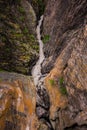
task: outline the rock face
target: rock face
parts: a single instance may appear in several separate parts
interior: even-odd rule
[[[32,81],[32,78],[20,74],[4,72],[1,72],[0,75],[0,130],[48,130],[48,127],[42,122],[38,120],[35,113],[36,105],[36,94],[35,87]]]
[[[27,0],[30,2],[34,9],[36,13],[37,19],[40,19],[40,16],[44,13],[45,7],[48,1],[49,0]]]
[[[87,128],[87,1],[85,0],[68,0],[64,1],[60,0],[50,0],[52,1],[48,1],[48,4],[46,8],[44,21],[43,26],[43,34],[45,35],[49,35],[50,39],[46,45],[45,44],[44,50],[47,60],[43,65],[43,70],[42,68],[43,73],[50,72],[46,78],[45,81],[45,85],[48,91],[50,98],[51,105],[50,108],[50,119],[52,123],[55,130],[86,130]],[[48,64],[51,64],[51,68],[49,68]],[[49,70],[52,69],[51,71]]]
[[[32,67],[36,60],[38,56],[38,49],[39,51],[38,43],[37,43],[35,30],[36,26],[36,16],[34,11],[32,7],[28,1],[26,0],[20,0],[16,1],[10,0],[0,0],[0,69],[4,69],[5,70],[18,72],[26,74],[30,73]]]
[[[44,81],[37,85],[37,98],[36,96],[36,92],[32,81],[29,77],[12,73],[4,72],[0,72],[0,129],[3,130],[56,130],[87,130],[87,0],[48,0],[44,15],[44,17],[42,37],[45,42],[47,42],[44,46],[44,51],[46,58],[42,65],[42,72],[47,75]],[[31,6],[26,0],[17,1],[10,0],[4,1],[0,0],[0,13],[1,17],[0,22],[0,33],[1,37],[0,46],[0,68],[8,70],[14,70],[18,72],[24,73],[28,73],[29,71],[28,67],[32,68],[33,62],[33,57],[37,56],[36,50],[32,51],[36,46],[36,41],[33,36],[35,36],[35,23],[36,17],[34,11]],[[44,120],[45,123],[43,123],[37,119],[36,115],[37,113],[38,118]],[[37,0],[33,1],[29,0],[33,6]],[[21,13],[22,18],[19,17]],[[14,20],[15,16],[17,19]],[[35,10],[39,10],[35,8]]]
[[[45,70],[43,66],[43,73],[48,72],[52,69],[53,65],[54,64],[56,59],[60,54],[62,50],[66,47],[69,42],[75,34],[73,34],[76,29],[79,28],[79,31],[82,26],[87,22],[83,20],[85,19],[86,21],[87,4],[86,0],[76,0],[78,1],[72,0],[71,1],[69,0],[64,1],[60,0],[53,0],[51,1],[49,0],[46,7],[44,16],[43,29],[43,37],[47,35],[49,36],[49,39],[46,44],[44,48],[45,55],[47,58],[47,59],[46,63],[44,63],[46,67],[45,66]]]
[[[32,129],[36,129],[32,125],[36,125],[34,124],[33,124],[35,120],[33,119],[37,118],[35,116],[35,107],[36,101],[35,99],[36,95],[35,88],[33,84],[31,79],[26,76],[20,75],[13,73],[4,72],[0,73],[0,107],[1,105],[0,112],[0,129],[2,130],[6,129],[7,130],[26,130],[27,126],[28,127]],[[32,120],[34,120],[33,123],[32,122],[31,124]],[[29,125],[30,123],[31,125]]]

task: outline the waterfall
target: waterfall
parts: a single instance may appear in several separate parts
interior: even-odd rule
[[[41,65],[43,61],[44,63],[45,58],[43,50],[43,41],[41,39],[41,32],[40,34],[41,27],[43,20],[43,15],[42,15],[38,23],[36,31],[37,33],[37,38],[39,45],[39,58],[35,66],[33,67],[32,72],[32,76],[34,80],[34,83],[37,87],[38,85],[37,90],[37,99],[36,99],[38,103],[39,100],[40,103],[39,110],[37,106],[36,111],[36,112],[38,116],[40,116],[41,116],[41,115],[39,115],[40,114],[38,113],[42,114],[42,116],[42,118],[44,118],[44,120],[45,120],[50,130],[54,130],[49,118],[49,117],[50,116],[46,115],[44,116],[48,116],[48,117],[45,118],[43,116],[44,113],[45,114],[47,110],[48,113],[47,107],[49,110],[49,101],[50,103],[48,93],[47,94],[46,90],[44,86],[44,82],[43,82],[46,75],[47,74],[43,75],[42,76],[41,69]],[[43,100],[41,97],[40,93],[42,93],[43,96]],[[42,110],[43,108],[43,112],[41,113],[41,111],[39,112],[40,108]],[[47,98],[47,103],[44,99],[44,98]],[[43,103],[44,105],[44,110],[43,107]],[[42,102],[42,107],[41,105]]]
[[[41,32],[40,34],[41,26],[43,21],[43,17],[45,16],[42,15],[38,23],[36,31],[37,33],[37,38],[39,45],[39,59],[36,64],[33,68],[32,70],[32,74],[34,81],[35,85],[38,85],[39,79],[40,78],[42,74],[41,73],[41,64],[44,60],[45,58],[43,50],[43,43],[41,39]]]

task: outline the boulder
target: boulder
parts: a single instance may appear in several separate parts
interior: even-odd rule
[[[5,72],[0,72],[0,130],[30,130],[28,129],[35,130],[42,130],[40,129],[48,130],[48,126],[43,122],[38,120],[38,119],[35,113],[36,105],[36,93],[35,86],[34,86],[32,78],[28,76],[21,75],[21,74]]]

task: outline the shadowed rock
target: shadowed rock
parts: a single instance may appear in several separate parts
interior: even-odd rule
[[[45,13],[44,25],[43,30],[44,28],[43,34],[47,34],[51,37],[50,38],[49,42],[45,45],[44,50],[45,53],[47,58],[48,63],[44,64],[42,69],[43,73],[48,72],[46,70],[50,71],[48,75],[45,80],[45,84],[49,94],[50,98],[51,105],[50,110],[50,118],[55,130],[83,130],[87,129],[87,1],[85,0],[65,0],[67,1],[59,0],[53,0],[48,2]],[[51,72],[49,66],[52,62],[52,66],[53,70],[52,68]],[[49,60],[51,56],[52,56],[51,60]]]

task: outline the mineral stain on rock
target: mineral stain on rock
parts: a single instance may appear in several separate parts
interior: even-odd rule
[[[24,0],[0,0],[0,130],[87,130],[87,0],[65,0],[67,1],[59,0]],[[39,55],[39,48],[38,39],[40,42],[45,41],[42,47],[42,51],[45,58],[41,57],[40,64],[39,68],[34,69],[35,73],[39,70],[39,76],[36,75],[37,83],[31,75],[31,71],[37,62]],[[38,21],[40,24],[39,29],[39,38],[37,38],[36,29]],[[39,18],[43,13],[44,17],[40,23]],[[29,76],[22,75],[22,74],[26,74]],[[19,75],[18,73],[23,73]]]
[[[35,116],[35,106],[36,102],[35,97],[36,94],[34,85],[33,84],[31,79],[25,76],[16,74],[15,73],[9,74],[11,73],[3,73],[2,71],[2,75],[0,72],[0,77],[2,78],[3,82],[0,82],[0,114],[0,121],[3,123],[0,123],[0,129],[4,130],[4,127],[6,130],[9,129],[17,129],[22,130],[26,129],[30,121],[30,125],[29,127],[33,129],[34,126],[32,126],[34,121],[36,117]],[[9,81],[9,79],[11,80],[13,81]]]

